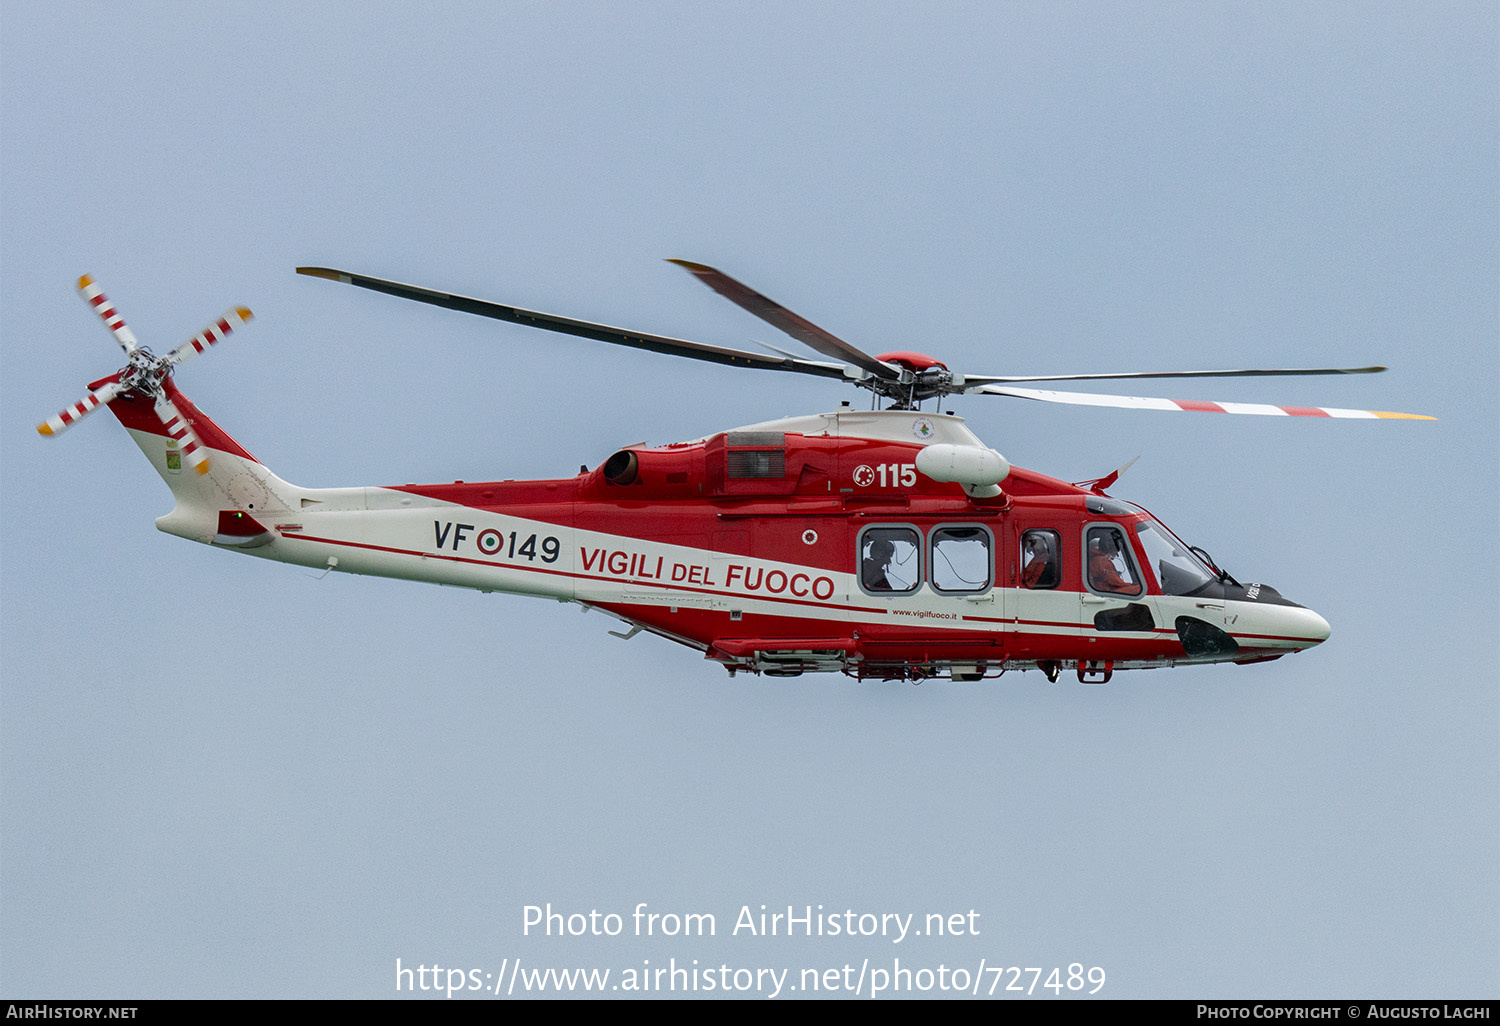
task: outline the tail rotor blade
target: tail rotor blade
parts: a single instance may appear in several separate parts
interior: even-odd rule
[[[221,318],[188,341],[177,347],[164,358],[165,364],[169,366],[183,363],[221,341],[239,327],[249,322],[254,316],[249,308],[241,306],[230,309]]]
[[[205,474],[209,468],[209,461],[200,441],[188,422],[170,398],[163,397],[156,402],[154,409],[157,415],[167,429],[168,436],[180,445],[182,453],[198,474]]]
[[[37,426],[38,433],[46,436],[56,436],[85,416],[111,401],[123,391],[124,387],[117,382],[109,382],[91,393],[78,403],[66,408]]]
[[[140,346],[132,331],[115,310],[112,304],[91,277],[84,275],[79,278],[78,288],[84,299],[88,302],[110,330],[127,355],[132,354]]]

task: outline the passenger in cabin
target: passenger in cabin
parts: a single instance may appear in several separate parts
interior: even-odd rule
[[[1113,531],[1105,530],[1095,530],[1091,532],[1089,567],[1088,572],[1090,585],[1095,591],[1124,594],[1137,594],[1140,588],[1128,579],[1130,572],[1128,566],[1119,558],[1117,541]]]
[[[861,577],[864,587],[871,591],[895,591],[886,576],[885,572],[894,556],[894,545],[889,539],[876,537],[867,546],[861,573]]]
[[[1022,579],[1023,588],[1034,589],[1039,587],[1050,588],[1056,585],[1056,563],[1046,531],[1027,532],[1027,562],[1023,568]]]

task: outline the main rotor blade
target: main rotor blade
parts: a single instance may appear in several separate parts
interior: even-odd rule
[[[297,267],[297,273],[336,281],[453,310],[648,351],[685,357],[727,365],[796,372],[839,378],[851,376],[844,368],[787,357],[778,357],[631,331],[625,329],[548,314],[328,268],[316,267]]]
[[[967,388],[966,392],[994,394],[1062,404],[1120,408],[1140,410],[1211,412],[1252,415],[1293,416],[1367,419],[1405,419],[1436,420],[1434,417],[1393,412],[1283,406],[1264,404],[1183,400],[1027,389],[988,384]]]
[[[54,436],[60,433],[100,407],[108,403],[126,389],[117,381],[111,381],[92,392],[82,400],[63,410],[38,426],[37,431],[44,436]]]
[[[79,278],[78,287],[80,293],[110,330],[127,355],[132,354],[139,346],[138,340],[114,308],[112,304],[91,277],[84,275]]]
[[[1356,368],[1262,369],[1156,372],[1135,372],[1087,374],[1016,376],[964,375],[964,382],[969,385],[997,383],[1014,383],[1040,381],[1129,379],[1149,379],[1221,377],[1288,376],[1382,373],[1388,368],[1381,366]]]
[[[880,377],[899,378],[899,372],[722,272],[704,264],[669,258],[670,262],[684,268],[713,290],[758,317],[822,354],[853,365]]]
[[[164,358],[167,365],[175,365],[183,363],[221,341],[238,327],[249,322],[254,316],[247,307],[240,306],[227,311],[221,318],[188,341],[177,347]]]

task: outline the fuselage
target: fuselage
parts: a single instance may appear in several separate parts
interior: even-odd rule
[[[1077,669],[1080,679],[1105,679],[1115,669],[1271,659],[1315,645],[1329,636],[1326,620],[1261,585],[1239,586],[1210,567],[1144,509],[1022,468],[1012,468],[993,494],[927,476],[917,466],[920,450],[935,444],[987,451],[959,417],[904,411],[840,412],[772,421],[664,447],[631,447],[573,478],[322,489],[295,487],[266,470],[173,389],[211,454],[211,471],[196,481],[173,470],[170,443],[144,404],[110,404],[174,490],[178,508],[158,521],[161,530],[267,558],[308,566],[581,603],[698,650],[729,669],[785,675],[835,669],[863,678],[984,677],[1010,669]]]

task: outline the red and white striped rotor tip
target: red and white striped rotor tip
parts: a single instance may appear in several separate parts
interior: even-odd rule
[[[54,436],[60,433],[100,407],[108,403],[123,391],[123,387],[117,382],[111,382],[92,392],[82,400],[66,408],[36,427],[38,432],[45,436]]]
[[[90,276],[84,275],[79,278],[78,285],[79,292],[90,305],[113,334],[118,342],[128,355],[134,352],[139,346],[138,341],[128,326],[114,308],[112,303]]]
[[[163,397],[154,404],[154,411],[165,427],[169,438],[179,446],[182,453],[198,474],[205,474],[209,468],[209,460],[200,440],[193,431],[188,421],[181,413],[171,399]]]
[[[165,357],[165,363],[170,366],[180,364],[205,351],[229,335],[237,328],[253,319],[253,312],[247,307],[240,306],[229,309],[222,317],[188,341],[177,347]]]

